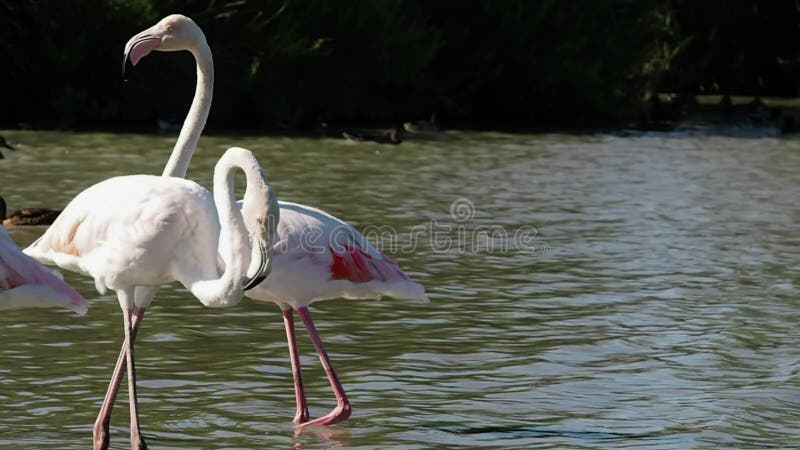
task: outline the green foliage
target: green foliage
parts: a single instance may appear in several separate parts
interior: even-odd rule
[[[3,61],[0,82],[4,88],[0,118],[4,122],[22,121],[67,126],[84,122],[105,122],[105,117],[117,115],[119,107],[114,89],[119,83],[119,62],[121,58],[121,46],[127,39],[128,31],[150,20],[148,1],[110,1],[97,8],[97,1],[41,1],[19,2],[11,0],[0,3],[0,52]],[[109,61],[118,61],[111,66]]]
[[[556,0],[518,1],[485,1],[473,3],[473,8],[456,15],[441,2],[429,2],[430,13],[443,31],[447,44],[434,63],[434,71],[443,90],[441,98],[452,112],[487,117],[529,117],[537,121],[573,122],[623,111],[638,91],[637,67],[646,50],[643,38],[647,28],[641,19],[653,5],[648,0],[576,1],[565,2]]]
[[[306,123],[321,121],[396,121],[425,117],[434,111],[445,117],[467,120],[501,120],[508,124],[579,123],[633,114],[647,92],[667,91],[683,93],[710,92],[796,95],[798,75],[798,9],[797,0],[575,0],[567,2],[560,0],[379,0],[340,2],[325,0],[165,0],[24,1],[0,0],[0,87],[0,124],[14,125],[18,122],[60,127],[153,124],[156,118],[181,120],[193,93],[194,69],[189,54],[152,54],[133,71],[127,84],[120,82],[119,68],[126,39],[170,13],[182,13],[194,18],[206,33],[215,57],[216,87],[210,125],[241,128],[274,126],[277,122]]]
[[[672,34],[662,37],[661,43],[674,49],[671,66],[663,68],[661,89],[674,92],[739,94],[787,96],[798,96],[800,73],[800,4],[795,0],[740,0],[736,1],[714,0],[699,1],[685,0],[663,1]]]

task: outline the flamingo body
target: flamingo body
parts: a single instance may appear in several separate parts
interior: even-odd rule
[[[25,251],[40,260],[91,276],[99,292],[103,293],[108,289],[115,290],[130,286],[156,286],[176,280],[188,283],[187,272],[194,271],[198,277],[217,278],[216,264],[219,221],[211,194],[197,183],[184,179],[146,175],[133,175],[107,179],[84,190],[69,203],[62,214],[43,236]],[[192,245],[199,241],[205,245]],[[148,304],[135,305],[146,308]]]
[[[395,262],[371,245],[364,236],[349,224],[319,209],[295,203],[279,201],[280,217],[274,242],[271,276],[244,295],[254,300],[269,301],[289,305],[294,309],[299,309],[317,301],[340,298],[353,299],[378,299],[385,297],[423,301],[428,300],[423,287],[410,279]]]
[[[88,308],[88,302],[73,288],[32,258],[24,254],[16,245],[3,227],[0,227],[0,309],[8,309],[28,307],[62,306],[71,309],[81,315],[85,314]]]

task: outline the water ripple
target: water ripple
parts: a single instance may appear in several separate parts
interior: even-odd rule
[[[315,319],[355,409],[346,424],[297,431],[292,426],[294,394],[282,321],[278,308],[249,301],[229,310],[208,310],[174,285],[161,291],[143,323],[136,352],[143,430],[151,447],[168,449],[347,448],[425,449],[435,447],[540,448],[793,448],[799,439],[795,417],[800,405],[800,344],[798,287],[800,251],[796,199],[800,197],[800,139],[761,138],[762,131],[741,129],[716,132],[695,128],[674,133],[626,133],[576,136],[448,132],[440,140],[407,142],[393,149],[346,145],[342,141],[234,136],[204,137],[188,176],[209,186],[214,162],[225,147],[236,144],[254,149],[281,198],[320,205],[360,227],[389,224],[404,233],[431,220],[453,225],[449,206],[458,198],[468,199],[475,207],[471,221],[459,222],[469,233],[486,226],[535,227],[534,248],[480,249],[440,248],[434,236],[422,235],[414,252],[394,252],[393,257],[430,290],[432,303],[331,301],[314,306]],[[97,298],[88,316],[80,319],[59,311],[6,311],[0,319],[0,448],[81,449],[90,445],[91,428],[122,341],[121,315],[115,298]],[[172,139],[159,136],[3,131],[3,135],[26,146],[3,161],[3,195],[11,206],[61,206],[87,185],[116,174],[159,173]],[[300,331],[301,361],[313,416],[325,414],[336,402],[306,334]],[[128,434],[124,392],[111,427],[113,448],[125,448]],[[90,298],[96,298],[91,280],[69,273],[66,278]],[[33,241],[42,229],[11,231],[21,245]]]

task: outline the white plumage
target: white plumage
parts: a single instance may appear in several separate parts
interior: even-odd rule
[[[107,289],[123,290],[133,286],[157,286],[177,280],[189,290],[197,280],[210,280],[219,278],[216,265],[220,229],[218,215],[210,192],[196,183],[183,179],[146,175],[134,175],[107,179],[84,190],[69,203],[61,215],[42,237],[24,251],[42,261],[91,276],[99,292],[104,294]],[[147,308],[152,298],[139,298],[136,304],[120,305],[128,311],[136,307]]]
[[[128,369],[131,416],[131,441],[134,448],[146,448],[139,431],[133,351],[135,334],[144,313],[162,284],[177,280],[206,306],[217,307],[230,306],[239,302],[246,286],[252,248],[264,249],[263,259],[268,257],[277,219],[277,201],[251,152],[238,148],[230,148],[215,166],[213,195],[196,183],[179,178],[144,175],[125,176],[108,179],[86,189],[74,198],[44,235],[24,251],[41,261],[91,276],[99,292],[115,290],[123,312],[125,341],[95,429],[95,449],[108,447],[108,422],[124,368]],[[246,172],[247,186],[243,208],[237,206],[233,189],[234,172],[237,168]],[[269,266],[268,261],[260,260],[255,264],[259,269],[255,277],[265,276]],[[220,275],[218,255],[225,264],[224,271]]]

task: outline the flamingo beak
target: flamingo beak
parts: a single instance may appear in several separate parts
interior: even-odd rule
[[[267,250],[264,244],[261,240],[256,238],[254,240],[258,248],[259,265],[255,274],[244,282],[243,291],[249,290],[255,287],[266,279],[271,270],[271,260],[267,254]]]
[[[125,77],[128,61],[130,60],[132,66],[134,66],[145,56],[158,47],[161,43],[161,38],[147,34],[135,36],[125,45],[124,57],[122,65],[122,72],[123,80],[127,81]]]

